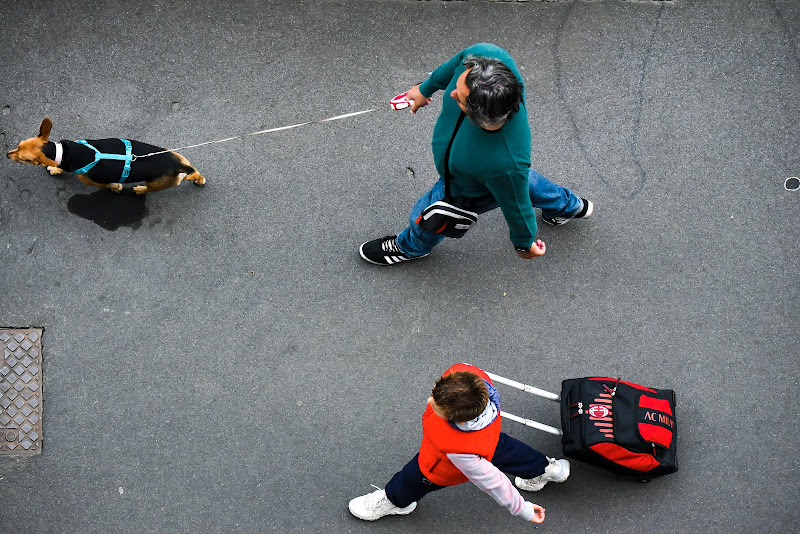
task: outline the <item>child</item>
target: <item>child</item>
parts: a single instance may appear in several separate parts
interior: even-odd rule
[[[539,491],[548,482],[563,482],[568,478],[570,470],[568,461],[549,458],[525,444],[501,432],[499,396],[488,375],[477,367],[467,364],[456,364],[449,368],[434,386],[422,418],[423,438],[419,453],[399,472],[394,475],[384,489],[350,500],[349,511],[360,519],[374,521],[386,515],[405,515],[413,512],[420,498],[432,491],[470,481],[515,515],[532,522],[541,523],[545,515],[544,507],[525,501],[502,471],[516,475],[515,483],[518,488],[529,491]]]

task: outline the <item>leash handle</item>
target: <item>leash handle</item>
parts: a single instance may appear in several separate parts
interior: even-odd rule
[[[390,104],[393,110],[400,110],[408,108],[412,106],[413,102],[407,99],[407,92],[403,92],[393,98],[390,102]]]

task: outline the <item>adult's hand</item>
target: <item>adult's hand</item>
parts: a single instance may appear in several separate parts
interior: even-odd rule
[[[419,108],[426,106],[432,102],[432,98],[428,98],[423,96],[419,89],[419,84],[409,89],[405,99],[412,102],[411,110],[410,108],[411,113],[416,113]]]
[[[536,523],[542,523],[545,518],[545,509],[537,504],[533,504],[534,512],[534,517],[529,521]]]
[[[531,246],[530,250],[526,251],[516,251],[519,256],[524,259],[532,259],[540,256],[545,254],[546,250],[546,246],[544,242],[538,239]]]

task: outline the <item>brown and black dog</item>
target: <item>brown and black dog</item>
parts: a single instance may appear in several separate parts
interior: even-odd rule
[[[123,189],[123,183],[145,182],[132,188],[137,195],[173,187],[184,181],[190,181],[199,186],[205,185],[206,180],[181,154],[169,151],[146,157],[141,156],[155,152],[161,152],[166,149],[133,140],[105,139],[75,141],[63,140],[57,143],[48,141],[53,122],[47,118],[41,122],[39,136],[19,142],[18,148],[7,153],[7,157],[18,162],[44,166],[53,176],[68,172],[76,172],[79,179],[85,184],[118,192]]]

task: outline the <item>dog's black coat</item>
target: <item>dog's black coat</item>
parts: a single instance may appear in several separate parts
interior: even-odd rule
[[[148,182],[166,176],[176,176],[181,173],[189,174],[195,172],[194,168],[183,163],[175,154],[168,152],[147,157],[140,157],[131,163],[130,175],[125,179],[125,183]],[[63,156],[59,168],[67,172],[74,172],[95,160],[95,152],[88,147],[73,141],[62,140]],[[85,174],[93,181],[101,184],[120,183],[124,165],[123,161],[102,159]],[[125,147],[121,140],[116,138],[85,140],[102,153],[125,155]],[[130,139],[133,154],[139,156],[164,150],[163,148]],[[45,156],[51,159],[55,158],[56,151],[54,142],[48,142],[43,145],[42,150]]]

